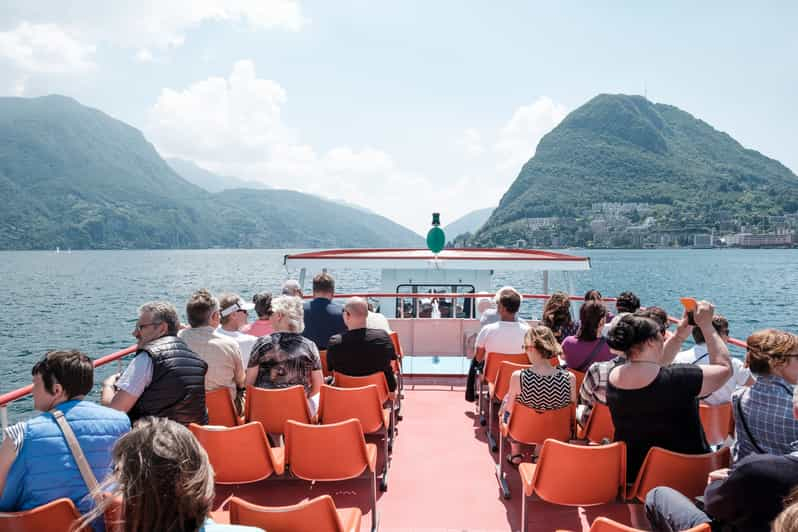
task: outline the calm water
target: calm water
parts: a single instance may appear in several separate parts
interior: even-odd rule
[[[203,286],[214,292],[236,291],[248,299],[257,290],[277,291],[284,279],[299,275],[282,267],[282,256],[292,250],[190,250],[186,251],[84,251],[68,253],[40,252],[0,252],[0,293],[4,294],[5,312],[0,313],[0,394],[30,383],[30,367],[45,351],[58,348],[79,348],[95,358],[133,344],[131,333],[138,305],[151,299],[171,300],[181,312],[190,293]],[[552,273],[549,288],[583,293],[590,288],[597,288],[609,297],[629,288],[639,295],[644,305],[658,304],[674,315],[680,312],[678,298],[686,294],[714,301],[719,311],[730,319],[732,336],[743,338],[756,329],[770,326],[798,332],[798,311],[794,304],[798,291],[798,250],[591,250],[592,271],[568,274]],[[332,270],[339,292],[367,291],[379,288],[379,270]],[[541,292],[542,275],[497,272],[493,279],[496,287],[509,284],[528,292]],[[526,315],[540,315],[540,303],[528,302],[521,311]],[[32,407],[24,400],[9,413],[12,420]],[[96,383],[118,367],[114,364],[97,372]]]

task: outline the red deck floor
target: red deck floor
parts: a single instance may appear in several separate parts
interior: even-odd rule
[[[513,494],[510,500],[503,500],[494,474],[493,459],[485,439],[484,430],[474,418],[474,405],[463,400],[463,378],[455,380],[407,378],[403,414],[394,448],[388,491],[378,493],[378,508],[380,516],[380,530],[386,532],[447,530],[520,531],[521,505],[520,481],[516,470],[508,466],[508,481]],[[293,504],[323,494],[330,494],[338,507],[360,506],[364,514],[362,530],[369,530],[370,522],[367,480],[314,484],[297,480],[268,480],[256,484],[236,486],[217,486],[216,508],[220,510],[225,499],[233,494],[255,503],[273,506]],[[587,508],[561,507],[532,499],[528,507],[529,531],[575,530],[587,530],[594,518],[602,514],[630,525],[630,507],[625,504],[613,504]]]

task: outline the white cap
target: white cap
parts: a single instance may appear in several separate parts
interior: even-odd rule
[[[229,306],[222,309],[220,313],[222,317],[226,317],[240,310],[244,310],[246,311],[251,310],[255,307],[253,303],[248,303],[244,302],[240,297],[236,302]]]

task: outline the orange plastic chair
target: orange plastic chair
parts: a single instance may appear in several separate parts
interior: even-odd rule
[[[550,503],[572,506],[588,506],[614,502],[619,496],[623,499],[626,480],[626,448],[623,441],[601,446],[572,445],[548,438],[544,443],[536,464],[522,463],[519,467],[524,496],[522,504],[522,532],[527,532],[528,528],[526,510],[528,500],[535,492],[540,499]]]
[[[401,400],[403,397],[403,392],[404,386],[403,379],[402,362],[403,352],[399,338],[398,333],[392,330],[389,335],[393,344],[397,357],[391,364],[394,372],[397,378],[397,414],[401,407]]]
[[[328,495],[322,495],[311,500],[302,502],[292,506],[276,507],[269,507],[256,505],[234,496],[229,500],[230,523],[257,527],[272,532],[359,532],[362,514],[359,508],[348,508],[336,509],[333,499]]]
[[[385,464],[383,469],[380,487],[382,491],[386,491],[388,484],[388,476],[393,445],[393,433],[390,429],[391,425],[391,413],[389,409],[384,409],[380,400],[376,385],[372,384],[364,387],[354,388],[342,388],[325,385],[321,387],[318,417],[320,424],[328,424],[341,422],[353,418],[358,419],[365,434],[379,434],[383,435]]]
[[[72,524],[81,516],[71,499],[65,498],[60,498],[32,509],[16,512],[0,512],[0,529],[4,532],[69,532]],[[92,528],[84,528],[84,532],[90,532]]]
[[[327,358],[327,350],[319,350],[320,359],[322,368],[322,372],[324,377],[328,377],[332,374],[329,369]]]
[[[584,427],[579,429],[577,437],[581,440],[585,440],[591,443],[600,443],[606,439],[610,441],[614,441],[614,426],[610,411],[607,405],[596,402],[591,410],[589,417]]]
[[[507,424],[500,420],[500,435],[499,452],[496,465],[496,473],[505,499],[510,499],[510,490],[506,480],[503,468],[505,461],[502,456],[504,445],[504,440],[508,438],[520,443],[529,445],[542,443],[549,438],[560,441],[569,441],[573,432],[574,406],[570,405],[556,410],[537,411],[516,402]]]
[[[491,352],[486,354],[483,370],[478,375],[477,381],[478,387],[478,402],[477,407],[481,425],[485,426],[487,422],[485,415],[486,408],[483,402],[487,399],[485,385],[490,383],[494,383],[501,363],[506,361],[517,364],[529,364],[529,359],[525,353],[512,354],[498,353]]]
[[[568,370],[569,372],[574,375],[575,379],[575,384],[578,396],[578,394],[585,377],[585,372],[578,371],[569,367]]]
[[[285,454],[286,462],[289,466],[291,474],[299,478],[311,481],[339,481],[367,476],[370,481],[370,498],[372,515],[371,530],[375,531],[378,526],[376,487],[376,473],[377,451],[376,445],[365,442],[361,424],[356,418],[338,423],[323,425],[310,425],[290,420],[286,422],[285,436],[286,440]]]
[[[206,391],[205,396],[206,405],[208,412],[208,425],[212,425],[230,427],[237,426],[242,424],[242,419],[236,415],[235,408],[231,399],[229,389],[225,387],[210,391]]]
[[[494,402],[500,403],[507,394],[509,390],[511,377],[513,372],[531,367],[531,364],[518,364],[507,361],[502,361],[500,365],[494,383],[488,382],[488,414],[487,439],[492,452],[498,452],[498,445],[493,435],[493,424],[495,415],[494,410]]]
[[[733,418],[731,403],[723,403],[719,405],[710,405],[699,403],[699,412],[701,420],[708,443],[712,446],[718,446],[723,444],[726,440],[729,434],[730,426]]]
[[[287,420],[294,420],[306,423],[312,422],[312,417],[303,385],[297,385],[286,388],[276,389],[264,389],[251,386],[247,386],[247,396],[245,410],[245,418],[247,422],[259,421],[267,434],[282,434],[284,430],[284,425]]]
[[[258,422],[251,422],[237,427],[218,427],[202,426],[192,423],[188,427],[206,451],[215,474],[215,482],[219,484],[239,484],[257,482],[268,478],[274,474],[282,475],[285,467],[282,448],[271,449],[262,425]]]
[[[666,486],[675,489],[690,499],[703,495],[709,473],[717,469],[729,467],[730,459],[730,450],[727,446],[715,452],[697,455],[683,454],[670,451],[657,447],[652,447],[647,454],[627,498],[631,500],[636,499],[644,503],[647,494],[652,489],[659,486]]]
[[[334,386],[344,388],[357,388],[374,384],[377,388],[378,394],[382,405],[389,404],[391,409],[391,423],[390,430],[394,431],[398,417],[397,410],[397,402],[391,398],[390,391],[383,372],[378,372],[365,376],[352,376],[333,371],[333,382]]]
[[[644,532],[642,530],[625,525],[604,517],[598,517],[592,524],[589,532]],[[711,527],[707,524],[703,524],[682,532],[711,532]]]

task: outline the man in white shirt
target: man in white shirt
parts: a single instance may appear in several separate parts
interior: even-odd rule
[[[525,322],[517,320],[517,314],[520,308],[522,298],[519,292],[511,287],[504,287],[497,294],[497,310],[500,320],[484,326],[478,334],[475,345],[475,358],[476,362],[482,362],[488,353],[497,353],[512,354],[523,353],[524,337],[529,327]]]
[[[717,405],[730,402],[732,394],[739,386],[751,386],[754,382],[751,372],[739,359],[731,358],[733,373],[731,378],[719,389],[701,400],[709,405]],[[695,346],[676,355],[673,363],[698,364],[709,364],[709,358],[703,334],[698,327],[694,327],[692,333],[695,342]],[[724,342],[728,342],[729,336],[729,323],[722,315],[715,315],[712,322],[714,327]]]
[[[254,308],[254,304],[245,302],[238,294],[223,294],[219,296],[220,316],[220,326],[216,329],[216,333],[231,338],[237,342],[242,356],[242,359],[245,369],[249,359],[251,351],[258,337],[241,332],[240,329],[247,324],[248,311]]]

